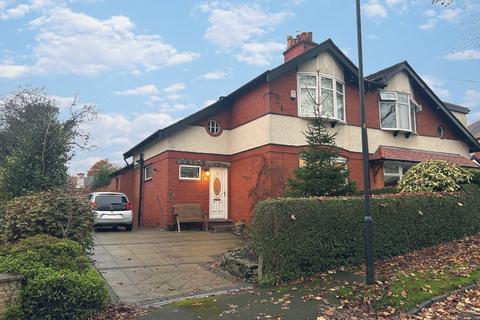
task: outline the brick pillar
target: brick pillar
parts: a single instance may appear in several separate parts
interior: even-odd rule
[[[21,286],[21,277],[17,275],[9,273],[0,273],[0,319],[11,303],[15,303],[19,297]]]

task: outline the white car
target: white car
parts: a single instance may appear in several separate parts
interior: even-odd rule
[[[96,213],[95,227],[112,227],[116,230],[119,226],[123,226],[128,231],[132,231],[133,222],[132,205],[125,194],[116,192],[96,192],[89,194],[89,200],[93,209]]]

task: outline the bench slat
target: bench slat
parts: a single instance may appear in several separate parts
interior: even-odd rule
[[[178,231],[180,232],[180,222],[204,222],[206,226],[206,231],[208,231],[208,225],[207,218],[206,214],[202,213],[200,204],[178,204],[173,206],[174,210],[174,213],[176,217]]]

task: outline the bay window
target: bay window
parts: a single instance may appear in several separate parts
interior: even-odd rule
[[[406,93],[389,91],[381,91],[379,104],[380,112],[380,120],[381,128],[385,130],[390,130],[410,132],[415,132],[415,107],[411,100],[410,95]]]
[[[302,117],[314,117],[317,110],[322,117],[336,120],[345,121],[345,112],[344,83],[332,77],[324,76],[311,73],[300,73],[298,76],[298,91],[299,95],[298,104],[298,114]]]
[[[384,186],[386,187],[393,186],[397,185],[398,180],[400,179],[413,164],[411,163],[400,163],[390,162],[386,162],[383,164],[384,174]]]

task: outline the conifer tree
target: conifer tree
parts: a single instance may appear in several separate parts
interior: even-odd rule
[[[355,183],[350,180],[348,169],[346,163],[339,163],[337,160],[339,156],[340,150],[336,145],[335,140],[338,131],[332,133],[327,129],[329,125],[327,119],[320,114],[319,106],[315,107],[314,117],[309,119],[308,130],[304,133],[307,141],[308,145],[300,154],[301,166],[294,171],[294,177],[289,179],[287,189],[286,195],[293,197],[328,196],[333,196],[349,194],[353,193],[356,189]]]

